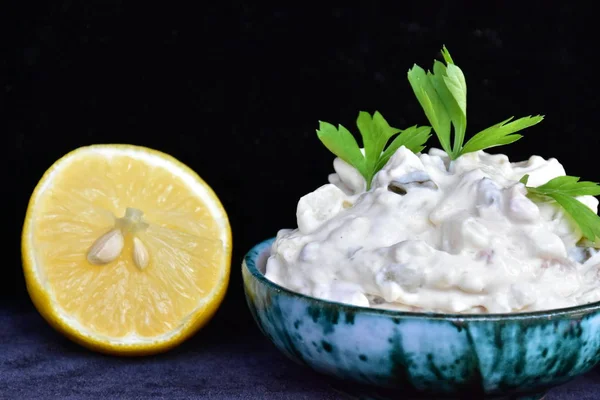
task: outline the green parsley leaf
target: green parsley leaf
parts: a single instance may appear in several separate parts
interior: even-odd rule
[[[334,125],[319,120],[319,128],[317,132],[318,137],[325,146],[335,155],[347,163],[353,166],[364,176],[366,170],[365,168],[364,157],[354,137],[345,127],[340,124],[337,129]]]
[[[363,141],[364,155],[354,137],[346,128],[341,125],[337,128],[332,124],[320,121],[320,125],[317,134],[322,143],[335,155],[357,169],[365,179],[367,183],[367,191],[370,187],[373,177],[382,168],[397,149],[403,145],[414,153],[420,152],[429,138],[431,127],[411,127],[403,131],[399,129],[391,127],[385,119],[378,111],[371,116],[368,112],[360,112],[356,122]],[[394,135],[397,135],[390,145],[386,148],[387,144]]]
[[[375,112],[373,116],[366,112],[360,111],[357,121],[357,126],[362,137],[365,154],[366,174],[365,178],[367,182],[371,182],[373,177],[376,172],[375,168],[381,154],[390,138],[401,131],[400,129],[392,128],[379,112]]]
[[[486,149],[511,143],[521,138],[516,132],[534,125],[542,121],[544,116],[527,117],[511,122],[512,117],[480,132],[474,136],[463,146],[467,123],[466,117],[467,103],[467,89],[465,77],[462,71],[454,62],[447,48],[444,46],[441,52],[446,65],[439,61],[434,61],[433,72],[426,71],[415,64],[408,72],[408,79],[418,100],[433,128],[443,149],[453,160],[466,153]],[[451,128],[454,128],[454,136],[452,145],[450,145],[452,133]]]
[[[554,178],[546,183],[537,187],[532,187],[526,186],[529,195],[533,196],[550,198],[560,205],[581,230],[583,236],[590,241],[595,242],[596,238],[600,238],[600,217],[584,204],[575,197],[587,195],[596,196],[600,195],[600,187],[596,182],[583,181],[579,182],[579,177],[567,176],[563,176]],[[524,175],[520,182],[527,186],[529,175]]]
[[[450,54],[445,45],[443,45],[442,50],[441,52],[444,59],[447,64],[454,64],[454,62]]]
[[[554,193],[551,197],[566,211],[579,227],[584,237],[590,241],[595,242],[596,238],[600,238],[600,217],[588,207],[573,197],[564,194]]]
[[[512,143],[522,138],[522,135],[514,133],[516,132],[539,123],[543,120],[543,116],[538,116],[533,117],[531,116],[521,118],[515,121],[510,122],[513,117],[499,123],[480,132],[475,135],[467,142],[462,150],[462,154],[508,144]]]
[[[466,118],[466,95],[467,91],[466,82],[463,72],[460,68],[453,64],[448,64],[447,68],[444,75],[443,74],[443,79],[448,89],[451,93],[463,114]]]
[[[452,151],[453,156],[461,147],[464,140],[466,129],[466,85],[464,81],[464,77],[459,68],[450,63],[447,67],[439,61],[435,61],[433,74],[428,74],[448,113],[454,129],[454,141]],[[447,72],[453,73],[452,78]]]
[[[450,144],[451,126],[451,121],[447,111],[438,93],[435,88],[429,75],[420,67],[415,64],[412,69],[408,71],[408,78],[414,92],[438,138],[442,147],[448,154],[452,154],[452,148]]]
[[[454,159],[459,156],[466,130],[466,83],[463,72],[453,62],[448,50],[444,47],[442,51],[447,66],[438,61],[434,61],[433,72],[425,71],[415,64],[408,72],[408,78],[413,90],[434,130],[443,149]],[[454,130],[454,142],[451,146],[452,126]]]

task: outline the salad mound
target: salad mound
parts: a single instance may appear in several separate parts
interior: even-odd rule
[[[466,154],[453,161],[439,148],[419,155],[402,146],[375,176],[370,191],[357,170],[338,158],[334,162],[335,173],[329,177],[330,182],[301,198],[297,210],[298,229],[279,231],[267,264],[267,278],[284,287],[314,297],[361,306],[414,311],[432,311],[458,313],[497,313],[529,311],[567,307],[600,300],[599,270],[600,256],[582,240],[581,231],[555,202],[535,202],[527,197],[527,188],[519,180],[528,173],[530,185],[541,184],[553,178],[566,176],[563,167],[556,159],[544,159],[535,155],[525,162],[511,163],[506,155],[493,155],[482,151]],[[599,203],[593,196],[582,196],[577,199],[595,212]]]

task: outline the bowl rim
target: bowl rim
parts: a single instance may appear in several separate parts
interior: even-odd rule
[[[276,237],[272,237],[256,244],[247,252],[243,259],[242,268],[246,268],[253,278],[270,289],[281,292],[293,297],[298,297],[312,303],[320,303],[324,305],[337,307],[344,312],[357,313],[395,318],[420,318],[438,320],[447,320],[459,322],[478,321],[536,320],[560,318],[566,316],[578,316],[582,317],[587,314],[600,311],[600,301],[566,308],[517,313],[472,314],[425,312],[413,312],[365,307],[321,299],[290,290],[271,281],[257,268],[258,259],[263,256],[265,252],[270,251]],[[243,286],[246,290],[246,282]]]

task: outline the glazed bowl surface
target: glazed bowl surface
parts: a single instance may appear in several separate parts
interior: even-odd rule
[[[424,398],[470,399],[475,398],[540,399],[552,388],[588,371],[600,361],[600,303],[563,309],[529,313],[473,315],[456,314],[414,313],[360,307],[317,299],[293,292],[268,280],[264,274],[273,239],[269,239],[258,244],[248,252],[243,261],[242,270],[245,294],[249,308],[260,330],[283,353],[292,360],[333,378],[332,385],[353,398],[369,399]]]

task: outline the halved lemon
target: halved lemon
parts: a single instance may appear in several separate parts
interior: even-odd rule
[[[120,355],[141,355],[162,352],[179,344],[207,323],[223,301],[230,275],[231,249],[231,232],[226,212],[212,189],[193,171],[169,155],[143,147],[124,145],[93,145],[74,150],[59,160],[45,173],[32,194],[26,215],[22,237],[22,258],[27,287],[34,304],[43,317],[55,328],[73,340],[93,350]]]

